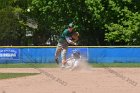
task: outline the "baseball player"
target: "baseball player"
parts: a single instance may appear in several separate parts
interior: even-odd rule
[[[59,39],[58,42],[55,54],[55,60],[57,64],[59,64],[58,59],[58,58],[61,53],[62,63],[62,68],[65,67],[66,61],[66,55],[68,47],[70,44],[75,45],[77,45],[76,40],[77,42],[79,34],[80,33],[76,32],[73,31],[74,27],[73,23],[70,23],[67,29],[64,30]]]
[[[71,55],[69,59],[67,59],[67,64],[66,68],[70,68],[68,69],[73,70],[77,68],[79,64],[81,57],[80,52],[77,50],[73,50]]]

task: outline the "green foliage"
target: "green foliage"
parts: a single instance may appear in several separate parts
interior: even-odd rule
[[[105,28],[107,28],[106,31],[107,33],[105,35],[106,40],[110,42],[123,42],[123,44],[132,45],[136,44],[135,43],[134,40],[138,41],[139,40],[139,28],[140,22],[139,24],[140,19],[139,15],[140,17],[140,14],[137,12],[133,12],[133,11],[129,9],[129,5],[133,2],[130,0],[125,0],[121,2],[117,2],[116,1],[116,6],[114,6],[111,4],[113,6],[112,9],[117,15],[116,17],[119,17],[115,19],[118,21],[114,22],[113,21],[107,24],[105,24]],[[117,10],[116,7],[118,7],[117,5],[122,5],[123,3],[123,6],[118,6],[120,7]],[[139,44],[138,42],[136,43]]]
[[[136,9],[136,6],[131,6],[135,3],[131,0],[122,0],[124,1],[118,0],[103,0],[105,1],[97,0],[87,0],[87,3],[89,8],[92,13],[93,11],[93,17],[97,20],[99,24],[103,24],[102,25],[98,25],[100,29],[102,27],[105,32],[104,36],[105,34],[104,40],[108,42],[108,44],[123,45],[133,45],[140,44],[139,39],[139,26],[140,16],[139,12],[135,12],[135,11],[138,7]],[[94,17],[95,16],[97,17]]]
[[[69,23],[73,22],[75,25],[75,30],[80,32],[80,40],[79,44],[82,45],[139,45],[140,43],[140,32],[139,34],[140,26],[140,1],[138,0],[75,0],[40,0],[1,0],[0,3],[0,32],[2,33],[0,36],[0,41],[5,41],[12,42],[6,38],[10,37],[14,40],[19,40],[19,42],[25,42],[23,43],[29,42],[33,43],[36,45],[44,45],[45,43],[48,39],[53,37],[53,35],[60,35],[63,30],[67,27]],[[33,37],[27,39],[25,36],[27,30],[29,30],[33,32]],[[29,26],[29,20],[31,21],[30,25],[36,24],[37,26],[36,28]],[[56,43],[51,44],[56,46]],[[57,40],[56,38],[52,40]]]
[[[1,40],[1,42],[3,42],[3,44],[5,43],[3,41],[9,41],[7,44],[10,43],[10,41],[12,42],[11,40],[16,40],[18,35],[17,30],[19,25],[18,25],[17,19],[16,18],[12,11],[13,11],[13,8],[9,7],[9,8],[5,8],[5,9],[0,10],[0,33],[2,33],[0,34],[0,40]],[[9,37],[11,40],[9,40]]]
[[[0,10],[0,34],[1,32],[0,37],[0,41],[1,41],[0,45],[14,45],[18,43],[20,34],[19,32],[20,30],[20,25],[18,21],[19,21],[19,14],[23,13],[22,12],[22,9],[14,5],[18,0],[1,0],[0,3],[0,7],[1,5]]]

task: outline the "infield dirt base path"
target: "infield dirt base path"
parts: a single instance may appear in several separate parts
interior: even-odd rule
[[[140,93],[140,69],[138,68],[96,68],[88,70],[71,71],[67,70],[63,70],[59,68],[43,68],[39,69],[29,68],[1,68],[0,71],[0,73],[10,73],[8,72],[15,73],[42,73],[37,75],[10,79],[0,80],[0,93]]]

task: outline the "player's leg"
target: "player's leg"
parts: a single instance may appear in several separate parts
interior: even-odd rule
[[[75,68],[78,68],[79,64],[79,60],[75,60],[73,64],[73,68],[72,66],[71,70],[77,69]]]
[[[78,67],[79,63],[79,60],[75,60],[73,67]]]
[[[66,57],[67,49],[67,45],[65,48],[64,46],[61,53],[62,61],[62,67],[65,67],[66,61]]]
[[[62,48],[58,43],[55,54],[55,60],[58,65],[59,63],[58,59],[60,54],[61,54]]]
[[[75,61],[71,58],[69,58],[68,60],[67,58],[66,67],[67,68],[71,68],[72,67],[74,62],[72,61]]]

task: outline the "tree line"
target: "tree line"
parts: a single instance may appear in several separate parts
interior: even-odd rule
[[[140,45],[140,1],[138,0],[0,0],[0,45],[2,46],[13,45],[37,45],[35,46],[44,45],[56,45],[57,43],[58,38],[62,32],[68,25],[69,23],[73,22],[75,25],[75,31],[78,31],[80,34],[79,45],[84,46],[99,46],[122,45]]]

